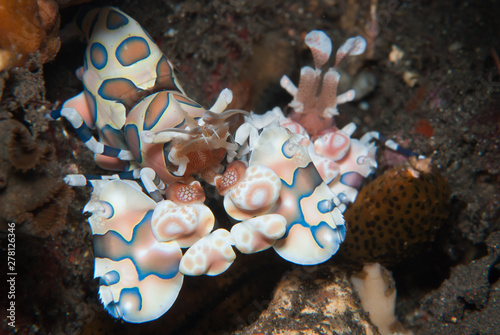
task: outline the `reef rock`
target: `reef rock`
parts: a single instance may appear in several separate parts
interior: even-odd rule
[[[346,272],[334,266],[297,267],[285,276],[281,281],[268,308],[264,310],[256,321],[244,329],[234,333],[239,335],[254,334],[357,334],[379,334],[377,327],[371,323],[367,314],[363,309]]]

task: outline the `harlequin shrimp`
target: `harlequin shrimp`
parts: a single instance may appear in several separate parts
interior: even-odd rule
[[[340,75],[335,68],[345,57],[359,55],[365,51],[366,41],[360,36],[348,39],[337,51],[334,66],[323,73],[322,68],[329,59],[332,51],[331,39],[323,31],[311,31],[306,37],[306,42],[313,54],[315,69],[307,66],[301,69],[299,87],[295,86],[287,76],[283,76],[280,85],[294,97],[289,105],[291,112],[287,118],[278,106],[262,115],[251,114],[245,117],[245,123],[239,127],[235,135],[236,142],[241,145],[240,154],[250,152],[249,165],[259,164],[271,167],[282,179],[284,185],[298,185],[291,188],[296,195],[300,194],[299,206],[294,209],[311,216],[298,219],[292,216],[293,211],[286,209],[287,229],[284,237],[278,240],[273,247],[283,258],[298,264],[317,264],[325,261],[335,254],[345,237],[345,230],[342,215],[347,205],[354,202],[362,182],[378,167],[375,159],[376,147],[373,141],[377,139],[384,140],[386,146],[407,156],[411,156],[416,154],[398,146],[393,140],[386,140],[377,132],[370,132],[358,139],[350,138],[356,129],[356,124],[351,123],[340,129],[336,127],[333,116],[338,115],[337,105],[354,99],[355,91],[351,90],[337,96],[337,91]],[[312,201],[298,192],[304,184],[309,191],[314,189],[314,193],[328,190],[335,195],[326,198],[326,192]],[[240,213],[233,214],[233,209],[224,202],[227,213],[237,220],[246,217]],[[334,225],[322,220],[326,216],[333,216]],[[308,163],[314,166],[301,177],[301,172],[308,168]],[[293,169],[286,166],[292,162]],[[281,212],[282,204],[277,213]]]
[[[238,129],[236,140],[245,143],[245,138],[250,138],[250,142],[257,136],[259,128],[266,128],[274,122],[287,129],[292,133],[303,137],[306,143],[308,153],[323,180],[336,195],[341,202],[339,207],[343,213],[348,204],[354,202],[359,189],[362,183],[374,170],[378,166],[375,159],[376,147],[373,140],[384,140],[384,145],[407,156],[416,155],[410,151],[397,145],[394,141],[385,139],[377,132],[373,131],[367,133],[358,140],[350,137],[356,129],[356,125],[352,122],[340,129],[335,126],[334,116],[338,114],[337,105],[353,100],[355,96],[355,90],[350,90],[337,97],[337,87],[341,76],[335,68],[348,56],[358,55],[364,52],[366,45],[365,40],[360,36],[348,39],[337,51],[334,66],[323,72],[322,68],[330,58],[332,50],[332,44],[330,39],[323,31],[312,31],[305,37],[305,42],[311,50],[316,68],[306,66],[301,69],[299,84],[297,88],[285,74],[281,80],[281,85],[293,98],[289,105],[291,111],[286,118],[279,106],[261,116],[252,115],[246,118],[246,122]],[[260,122],[255,122],[255,118],[259,118]]]
[[[298,88],[285,76],[280,83],[294,97],[290,106],[294,111],[288,119],[278,107],[262,115],[226,109],[232,98],[231,90],[224,89],[208,111],[187,96],[175,77],[172,66],[143,28],[131,17],[112,6],[81,12],[75,20],[88,42],[83,67],[76,72],[83,85],[83,92],[63,103],[62,107],[50,114],[51,119],[66,118],[93,154],[97,164],[105,169],[122,172],[111,176],[67,175],[64,180],[72,186],[93,186],[92,197],[83,210],[91,213],[89,220],[93,236],[95,263],[94,278],[100,278],[99,296],[105,308],[113,317],[136,323],[151,321],[166,313],[177,298],[185,275],[217,275],[228,269],[236,257],[233,247],[244,253],[254,253],[273,247],[285,260],[304,265],[319,264],[331,258],[344,240],[346,231],[342,213],[349,202],[353,202],[361,182],[376,166],[374,145],[369,142],[379,135],[371,132],[358,140],[350,138],[355,128],[354,123],[337,130],[332,117],[337,114],[336,105],[353,99],[354,91],[336,96],[339,73],[333,67],[322,76],[320,69],[331,55],[331,41],[322,31],[312,31],[305,39],[313,53],[316,69],[303,67]],[[202,183],[214,185],[222,197],[225,210],[236,222],[229,230],[222,228],[214,230],[215,218],[210,208],[206,206]],[[356,55],[364,52],[365,42],[360,36],[347,41],[337,52],[336,64],[349,55]],[[94,138],[90,129],[95,129],[99,139]],[[326,126],[317,127],[318,121]]]
[[[223,112],[232,98],[232,91],[224,90],[209,112],[186,96],[173,73],[172,66],[149,36],[136,21],[115,7],[92,8],[79,14],[76,22],[88,41],[83,67],[77,70],[77,76],[83,83],[84,91],[68,101],[49,115],[53,119],[66,117],[89,149],[94,152],[96,163],[107,170],[127,171],[110,177],[98,176],[69,175],[64,179],[72,186],[92,185],[94,189],[92,199],[84,209],[94,214],[88,219],[94,236],[95,264],[95,278],[101,278],[100,297],[107,310],[114,316],[130,322],[143,322],[155,319],[167,311],[175,300],[182,284],[182,276],[179,272],[179,265],[182,254],[180,247],[188,247],[212,230],[214,222],[213,214],[203,203],[205,198],[200,184],[193,176],[198,176],[211,183],[222,167],[220,163],[226,155],[231,156],[238,145],[226,141],[229,135],[229,119],[240,112],[229,111]],[[136,182],[119,180],[123,178],[140,179],[149,196],[143,193]],[[140,131],[158,132],[156,138],[141,137]],[[168,225],[158,223],[157,217],[162,215],[168,218]],[[99,137],[97,141],[91,134],[90,128],[95,128]],[[169,200],[164,200],[162,193],[169,193]]]

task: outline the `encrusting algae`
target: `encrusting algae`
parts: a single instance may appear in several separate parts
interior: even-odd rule
[[[12,67],[16,66],[20,66],[28,59],[28,55],[38,51],[40,53],[42,62],[44,63],[53,59],[59,50],[60,44],[60,40],[58,35],[59,21],[60,21],[58,4],[54,1],[50,0],[2,0],[0,7],[0,71],[7,70]]]

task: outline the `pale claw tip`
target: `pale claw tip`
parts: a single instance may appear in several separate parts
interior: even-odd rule
[[[150,131],[142,131],[140,134],[141,140],[145,143],[153,143],[154,133]]]

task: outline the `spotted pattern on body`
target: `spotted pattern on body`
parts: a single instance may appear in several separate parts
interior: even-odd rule
[[[84,210],[93,212],[89,220],[93,236],[95,260],[94,278],[101,278],[99,292],[100,299],[108,312],[113,316],[129,322],[142,322],[154,319],[165,313],[175,301],[182,285],[183,275],[178,271],[182,255],[181,249],[176,241],[166,242],[159,241],[153,234],[151,220],[156,203],[152,200],[133,184],[117,180],[118,181],[96,181],[95,188],[99,189],[100,193],[89,202]]]
[[[448,216],[449,190],[447,183],[435,168],[428,166],[425,170],[419,170],[409,164],[405,164],[390,169],[360,190],[357,201],[349,207],[344,214],[348,225],[348,233],[343,247],[340,253],[342,257],[357,262],[381,262],[389,265],[396,263],[415,252],[423,244],[434,240],[436,232]]]

